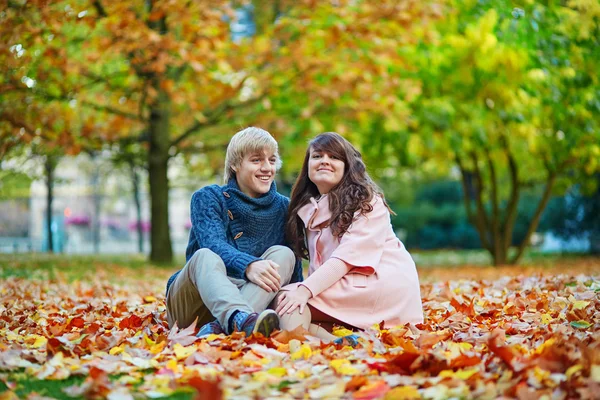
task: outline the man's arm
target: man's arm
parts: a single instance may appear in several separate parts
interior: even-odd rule
[[[228,275],[235,278],[246,279],[245,272],[247,266],[253,262],[262,259],[240,251],[227,242],[226,220],[227,216],[226,211],[220,198],[221,193],[216,193],[212,188],[208,187],[194,193],[191,202],[191,218],[192,228],[197,241],[200,248],[208,248],[216,254],[220,256],[226,266]]]

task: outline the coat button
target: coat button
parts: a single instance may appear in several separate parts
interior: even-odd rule
[[[227,210],[227,213],[231,221],[232,220],[234,219],[232,212],[229,210]]]
[[[223,194],[226,198],[230,198],[230,196],[228,192],[223,192]]]
[[[243,232],[239,232],[241,233],[236,234],[234,238],[234,240],[236,240],[240,238],[243,234]]]

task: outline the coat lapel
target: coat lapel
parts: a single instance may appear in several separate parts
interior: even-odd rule
[[[302,220],[306,228],[314,230],[322,224],[330,220],[332,215],[329,207],[329,203],[327,195],[323,195],[317,202],[313,197],[310,198],[310,202],[305,205],[298,210],[298,215]]]

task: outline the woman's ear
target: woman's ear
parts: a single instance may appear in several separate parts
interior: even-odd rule
[[[237,173],[238,168],[236,167],[238,166],[231,166],[231,169],[235,172]]]

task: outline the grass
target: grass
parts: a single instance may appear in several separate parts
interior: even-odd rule
[[[19,398],[23,398],[32,393],[36,393],[40,396],[62,399],[63,398],[70,398],[61,389],[77,384],[79,384],[85,379],[82,377],[70,377],[64,380],[41,380],[31,379],[22,372],[10,374],[7,380],[15,382],[17,386],[14,392]],[[0,382],[0,392],[3,392],[7,390],[7,386],[4,382]]]
[[[25,398],[34,393],[40,396],[48,398],[65,399],[84,399],[84,397],[70,397],[62,390],[73,385],[80,384],[84,381],[84,377],[72,376],[64,380],[39,380],[30,378],[23,372],[11,373],[7,376],[7,381],[15,382],[17,386],[13,391],[19,398]],[[170,396],[164,397],[164,399],[173,400],[188,400],[194,398],[194,393],[190,392],[179,392]],[[0,399],[3,399],[2,394],[6,392],[8,388],[4,382],[0,381]],[[118,379],[120,376],[112,376],[111,379]],[[5,400],[12,400],[10,397]]]

